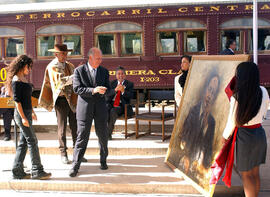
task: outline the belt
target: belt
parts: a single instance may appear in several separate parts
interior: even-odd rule
[[[66,97],[64,96],[58,96],[57,100],[58,99],[66,99]]]

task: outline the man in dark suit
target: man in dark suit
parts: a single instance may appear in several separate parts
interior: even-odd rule
[[[235,52],[236,46],[236,41],[231,39],[229,39],[226,43],[226,49],[221,52],[220,55],[235,55],[234,50]]]
[[[126,78],[125,69],[122,67],[118,67],[116,70],[116,80],[111,81],[111,86],[112,90],[110,94],[107,94],[106,98],[107,102],[108,112],[109,117],[108,120],[108,127],[109,139],[112,139],[112,134],[114,127],[117,118],[125,113],[125,104],[129,104],[133,94],[133,89],[134,85],[132,82],[125,79]],[[127,112],[127,116],[131,116],[133,113],[131,105],[128,105]]]
[[[102,55],[101,51],[97,48],[91,48],[88,54],[89,58],[87,63],[76,68],[74,74],[73,85],[73,89],[76,94],[78,94],[78,98],[76,111],[77,125],[78,128],[77,133],[78,134],[74,149],[73,158],[72,168],[69,173],[69,177],[73,177],[77,176],[78,171],[80,167],[81,162],[86,150],[89,138],[92,122],[94,119],[96,135],[98,136],[100,150],[100,161],[101,165],[100,168],[105,171],[108,167],[106,161],[108,154],[108,150],[107,146],[108,142],[107,119],[107,110],[105,98],[104,94],[110,92],[109,74],[108,70],[100,65],[102,61]]]

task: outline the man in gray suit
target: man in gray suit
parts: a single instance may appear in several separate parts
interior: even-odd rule
[[[76,111],[77,125],[78,128],[77,133],[78,134],[74,150],[72,168],[69,173],[69,177],[73,177],[77,176],[78,171],[80,167],[81,161],[85,153],[87,146],[89,138],[92,122],[94,119],[96,135],[98,136],[100,150],[100,160],[101,166],[99,167],[103,170],[109,169],[108,168],[106,161],[108,154],[108,150],[107,146],[108,142],[107,119],[107,111],[105,99],[104,94],[105,94],[111,91],[109,79],[109,74],[108,70],[100,65],[102,61],[102,52],[97,48],[91,48],[88,54],[89,58],[87,63],[76,68],[74,72],[73,87],[74,92],[78,94],[78,98]]]

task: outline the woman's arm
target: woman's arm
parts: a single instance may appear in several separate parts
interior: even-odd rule
[[[230,104],[230,109],[228,118],[226,126],[223,133],[223,138],[225,138],[227,140],[232,134],[236,125],[235,123],[236,115],[236,111],[237,103],[234,97],[231,97]]]
[[[32,109],[32,118],[33,120],[37,120],[37,117],[35,112],[33,108]]]
[[[15,102],[15,105],[18,112],[22,119],[22,122],[25,127],[29,127],[29,122],[25,115],[23,111],[22,106],[20,102]]]

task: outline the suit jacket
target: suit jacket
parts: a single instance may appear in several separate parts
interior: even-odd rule
[[[185,152],[192,162],[199,159],[198,158],[203,152],[203,158],[202,163],[205,168],[209,168],[211,166],[211,162],[213,157],[213,144],[215,132],[215,121],[214,117],[210,114],[209,113],[208,120],[208,125],[202,125],[200,124],[201,120],[200,113],[200,109],[202,104],[200,101],[199,103],[191,108],[184,123],[184,125],[179,137],[180,137],[181,141],[185,143]],[[205,133],[204,135],[203,131],[206,127],[207,126],[207,128]]]
[[[125,86],[125,90],[124,93],[120,95],[120,107],[123,107],[124,109],[125,104],[130,104],[130,100],[132,99],[133,93],[133,89],[134,85],[133,82],[126,80],[125,80],[123,84]],[[114,91],[118,84],[118,79],[111,81],[111,87],[112,89],[110,93],[106,95],[106,100],[108,109],[114,108],[113,107],[114,101],[115,95],[116,97],[117,92]],[[127,111],[127,115],[130,116],[134,113],[133,112],[131,105],[128,105]]]
[[[235,55],[234,52],[233,52],[229,49],[226,48],[226,49],[221,52],[220,55]]]
[[[66,98],[72,111],[75,112],[76,110],[77,99],[77,95],[73,92],[72,87],[72,85],[67,83],[69,81],[69,77],[73,78],[72,77],[74,70],[74,65],[69,62],[66,62],[66,64],[65,68],[60,67],[58,64],[58,59],[56,58],[50,62],[45,71],[45,73],[42,87],[39,99],[39,106],[44,108],[50,111],[54,108],[56,101],[61,91]]]
[[[107,112],[105,98],[105,96],[98,93],[97,93],[93,95],[92,92],[93,91],[95,87],[93,83],[88,65],[87,63],[76,68],[74,72],[73,85],[73,89],[76,94],[78,94],[78,99],[76,113],[77,120],[81,120],[85,121],[90,119],[93,113],[93,111],[95,107],[94,105],[98,105],[98,109],[104,111],[104,114],[108,113]],[[111,91],[109,77],[109,73],[107,69],[101,66],[100,65],[97,69],[96,74],[96,86],[103,86],[107,88],[107,90],[105,94],[107,94]]]

